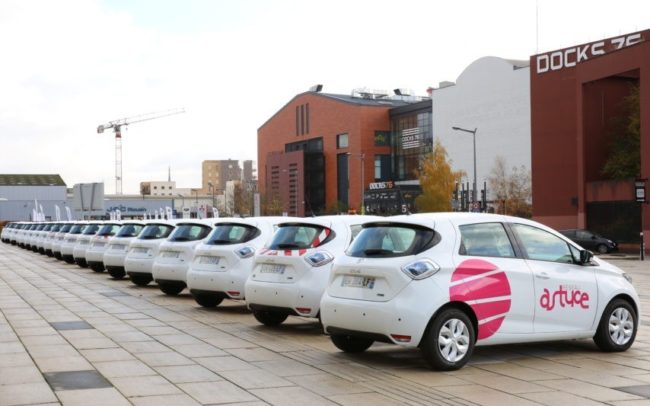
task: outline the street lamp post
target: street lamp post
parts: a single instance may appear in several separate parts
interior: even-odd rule
[[[477,200],[477,175],[476,152],[476,136],[477,128],[470,130],[454,126],[452,129],[456,131],[460,131],[464,132],[471,133],[473,137],[473,190],[472,195],[473,203],[476,204]]]
[[[208,182],[209,189],[211,190],[212,198],[212,205],[213,217],[215,217],[214,209],[215,207],[215,190],[213,185],[212,182]]]

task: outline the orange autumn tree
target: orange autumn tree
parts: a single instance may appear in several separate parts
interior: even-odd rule
[[[439,140],[436,140],[431,153],[426,155],[421,162],[418,174],[422,190],[422,194],[415,199],[415,206],[419,212],[431,212],[452,211],[452,194],[455,188],[455,184],[466,174],[462,171],[452,171],[446,150],[442,145]]]

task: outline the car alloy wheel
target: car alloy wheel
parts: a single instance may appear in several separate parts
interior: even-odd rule
[[[612,341],[619,345],[625,345],[632,337],[634,330],[634,321],[629,311],[622,307],[618,307],[611,315],[609,321],[609,331]]]
[[[636,312],[628,301],[619,298],[611,301],[605,309],[601,317],[596,333],[593,338],[597,346],[603,351],[611,352],[624,351],[628,349],[634,341],[637,329],[637,319]]]
[[[455,319],[449,319],[441,328],[438,339],[438,345],[441,355],[448,361],[454,363],[462,359],[466,354],[469,348],[470,342],[470,338],[469,331],[466,324],[462,321],[454,318]]]
[[[461,368],[467,363],[473,352],[476,339],[475,331],[475,327],[467,313],[460,309],[452,307],[440,311],[433,319],[430,323],[420,344],[423,355],[426,360],[434,369],[446,371],[456,370]]]

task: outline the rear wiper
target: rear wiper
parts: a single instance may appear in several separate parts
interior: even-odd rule
[[[283,249],[298,248],[302,248],[300,245],[292,243],[280,243],[282,244],[278,244],[278,248]]]
[[[384,249],[367,249],[363,251],[364,254],[369,256],[380,255],[392,255],[393,253],[392,251]]]

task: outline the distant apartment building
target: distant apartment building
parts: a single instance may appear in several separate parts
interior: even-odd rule
[[[150,181],[146,182],[140,182],[140,195],[159,196],[176,196],[177,193],[176,188],[176,181]]]
[[[253,161],[243,161],[244,169],[243,173],[238,160],[232,160],[207,160],[202,162],[202,184],[201,193],[207,194],[212,192],[210,185],[211,183],[217,194],[223,193],[226,187],[227,181],[238,181],[248,179],[247,175],[252,181],[254,172],[253,167]]]

